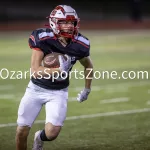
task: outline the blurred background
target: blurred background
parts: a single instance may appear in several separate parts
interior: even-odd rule
[[[85,28],[109,28],[114,27],[114,22],[118,23],[117,27],[121,28],[121,26],[119,25],[125,26],[125,24],[129,28],[131,28],[131,21],[138,23],[140,22],[141,23],[146,22],[149,20],[150,12],[150,1],[148,0],[117,0],[113,1],[109,0],[104,0],[98,1],[94,0],[90,1],[82,0],[83,1],[75,0],[64,0],[46,1],[47,0],[40,1],[31,1],[27,0],[22,2],[15,1],[8,1],[4,2],[3,0],[1,7],[0,5],[0,12],[1,30],[5,30],[12,29],[12,27],[15,29],[31,29],[34,27],[40,26],[46,21],[45,17],[49,15],[51,11],[56,5],[63,4],[67,4],[72,6],[78,13],[78,15],[81,19],[81,27]],[[3,23],[3,25],[8,22],[8,26],[2,26]],[[22,25],[18,24],[19,25],[16,24],[22,22]],[[146,26],[147,27],[149,25],[143,25],[144,27]],[[142,27],[142,24],[138,25]],[[111,22],[112,24],[109,23]]]
[[[93,79],[92,87],[92,91],[87,101],[81,104],[76,101],[76,96],[84,86],[84,80],[77,80],[73,77],[70,84],[67,117],[62,132],[55,142],[45,143],[45,150],[51,149],[56,150],[150,150],[150,105],[150,77],[149,79],[150,69],[150,0],[90,0],[60,0],[48,1],[44,0],[40,1],[19,1],[15,0],[11,1],[1,1],[0,10],[0,86],[0,150],[15,150],[15,137],[17,114],[19,104],[30,78],[30,74],[25,75],[25,71],[30,71],[30,60],[32,51],[28,45],[28,39],[33,30],[44,27],[49,22],[46,18],[55,7],[60,4],[70,5],[76,10],[78,15],[81,20],[80,32],[85,36],[89,38],[91,45],[91,58],[93,61],[95,71],[116,71],[118,75],[116,80],[108,77]],[[34,132],[44,127],[45,113],[44,107],[41,112],[31,130],[28,141],[29,149],[32,147]],[[135,71],[131,75],[132,79],[121,79],[122,71]],[[73,69],[83,70],[83,67],[77,62]],[[146,75],[138,75],[138,71],[147,71]],[[11,79],[12,71],[16,71],[13,75],[13,79]],[[23,73],[22,75],[19,71]]]

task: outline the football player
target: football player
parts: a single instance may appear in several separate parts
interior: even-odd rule
[[[63,5],[59,5],[51,12],[49,18],[49,26],[51,27],[37,29],[33,31],[29,38],[29,45],[32,50],[31,65],[31,69],[34,74],[31,79],[29,83],[25,93],[21,101],[19,106],[18,113],[16,136],[16,150],[27,150],[27,138],[30,130],[43,105],[45,105],[46,117],[45,124],[45,128],[36,132],[34,137],[33,150],[43,150],[43,145],[44,141],[51,141],[56,139],[60,132],[66,117],[68,96],[69,74],[67,78],[63,79],[59,78],[52,82],[52,80],[44,78],[40,79],[37,77],[39,76],[38,72],[40,71],[42,75],[46,77],[47,73],[51,74],[57,71],[60,73],[63,71],[70,71],[73,65],[74,65],[78,59],[84,67],[85,77],[89,76],[85,80],[85,86],[82,91],[78,95],[77,100],[80,102],[86,101],[91,90],[91,84],[93,75],[93,71],[90,70],[94,68],[93,67],[92,62],[90,58],[90,41],[84,36],[79,32],[79,19],[75,10],[71,6]],[[51,68],[46,72],[43,70],[48,68],[41,66],[44,56],[53,52],[56,52],[64,54],[68,56],[66,60],[59,56],[60,68]]]

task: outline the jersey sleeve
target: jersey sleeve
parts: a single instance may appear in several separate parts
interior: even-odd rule
[[[32,49],[37,50],[41,50],[44,54],[44,56],[50,52],[50,45],[51,47],[50,41],[54,40],[55,38],[53,32],[52,33],[51,29],[47,28],[42,28],[34,30],[30,36],[28,41],[29,43],[29,47]],[[49,44],[48,46],[47,40],[49,40]]]
[[[37,50],[41,50],[40,47],[38,36],[38,30],[34,30],[31,34],[28,40],[29,46],[31,49]]]
[[[85,50],[84,57],[86,57],[90,56],[90,42],[89,40],[89,45],[88,46]]]

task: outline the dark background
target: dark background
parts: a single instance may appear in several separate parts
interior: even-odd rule
[[[150,15],[150,1],[148,0],[98,0],[57,0],[51,1],[53,0],[46,1],[48,0],[34,1],[30,0],[22,1],[14,0],[10,2],[8,1],[3,2],[0,7],[0,15],[1,21],[22,20],[43,20],[45,16],[49,15],[49,14],[56,5],[63,4],[71,5],[77,12],[79,17],[83,19],[93,20],[118,19],[126,19],[133,18],[134,15],[139,15],[141,18],[140,14],[141,15],[147,20]]]
[[[83,28],[86,28],[89,24],[88,28],[92,27],[95,28],[109,28],[110,24],[111,24],[112,29],[114,25],[116,29],[122,26],[125,28],[125,26],[132,26],[132,29],[136,27],[130,24],[133,23],[140,23],[140,27],[145,28],[150,28],[150,1],[148,0],[98,0],[53,0],[55,1],[49,0],[43,0],[39,1],[31,0],[21,1],[15,0],[11,1],[3,1],[0,6],[0,29],[1,31],[10,29],[11,27],[11,30],[24,30],[25,28],[32,29],[28,27],[35,28],[49,22],[45,19],[55,7],[60,4],[70,5],[76,10],[78,15],[81,20],[80,24],[81,24]],[[119,25],[116,27],[117,23]],[[30,23],[34,23],[34,25],[32,24]]]

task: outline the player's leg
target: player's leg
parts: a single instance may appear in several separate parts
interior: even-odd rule
[[[18,124],[16,132],[16,149],[19,150],[27,150],[27,139],[29,132],[30,129],[32,125],[39,113],[42,107],[42,104],[38,94],[39,93],[32,89],[32,87],[28,87],[25,93],[25,94],[22,99],[20,103],[18,111],[18,115],[17,124]]]
[[[43,141],[48,140],[52,141],[52,140],[56,139],[60,132],[61,128],[63,125],[64,121],[66,118],[67,108],[68,94],[68,90],[67,89],[63,90],[55,91],[53,94],[54,97],[53,98],[50,102],[46,103],[45,110],[46,108],[46,118],[45,131],[46,139],[44,136],[44,132],[41,133],[41,139],[42,137]]]
[[[38,150],[38,148],[37,143],[42,142],[41,144],[43,144],[42,140],[43,141],[51,141],[57,138],[63,125],[64,121],[66,117],[67,108],[68,94],[68,90],[67,89],[63,90],[53,91],[53,96],[52,96],[50,101],[45,104],[46,114],[46,120],[45,129],[41,131],[38,131],[36,135],[35,136],[34,147],[35,149],[33,150]]]
[[[45,129],[44,130],[40,130],[35,133],[33,148],[32,150],[43,150],[43,147],[44,141],[51,141],[55,139],[56,139],[56,138],[58,135],[61,129],[61,126],[56,126],[51,123],[47,123],[45,126]]]
[[[29,133],[30,127],[26,126],[21,127],[23,126],[17,126],[16,135],[16,150],[27,150],[27,138]]]

